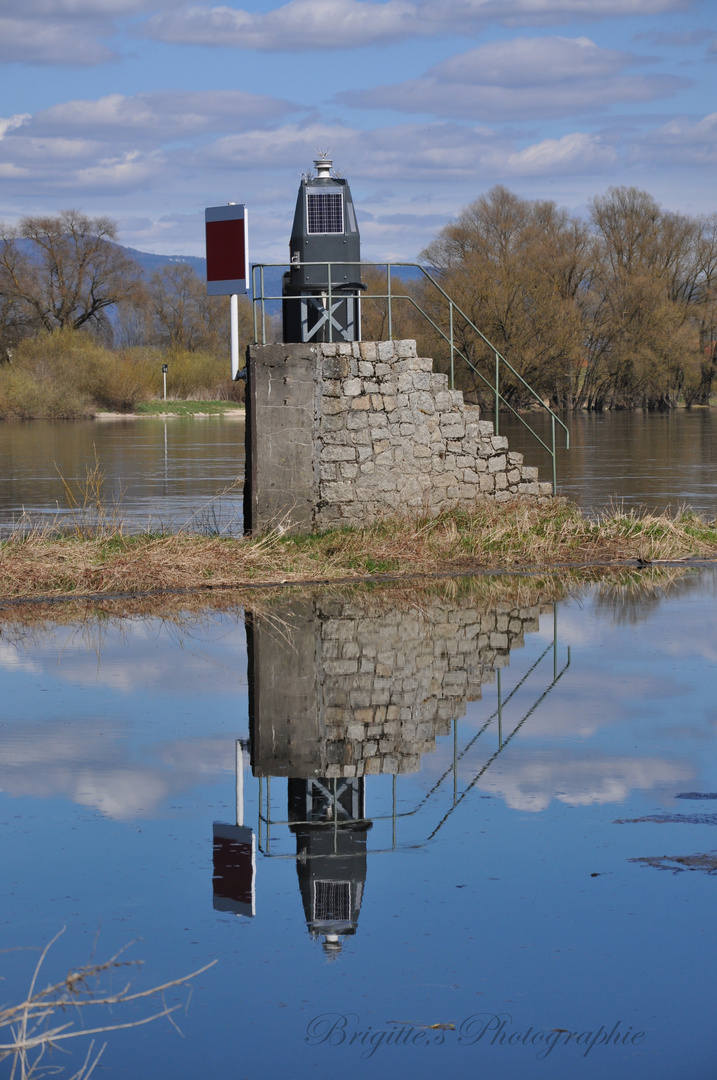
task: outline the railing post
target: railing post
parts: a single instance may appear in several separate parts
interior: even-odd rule
[[[333,342],[333,331],[332,308],[332,293],[331,270],[331,263],[327,263],[328,277],[328,316],[329,342]]]
[[[555,423],[555,415],[551,412],[551,422],[552,444],[552,471],[553,495],[557,495],[557,478],[556,455]]]
[[[260,281],[261,303],[262,342],[262,345],[266,345],[266,331],[265,308],[265,302],[264,297],[265,293],[264,284],[264,269],[263,264],[260,268]]]
[[[500,376],[499,363],[499,355],[497,351],[495,353],[495,422],[494,427],[496,435],[499,435],[500,394],[499,389],[499,380]]]
[[[388,339],[393,341],[392,316],[391,280],[391,264],[387,262],[387,290],[388,312]]]
[[[252,267],[252,308],[253,330],[254,344],[258,343],[258,330],[257,315],[256,292],[255,284],[256,282],[256,267]]]
[[[557,681],[557,603],[553,601],[553,681]]]
[[[454,379],[454,338],[453,315],[453,302],[449,301],[449,324],[450,346],[450,382],[451,390],[455,390]]]

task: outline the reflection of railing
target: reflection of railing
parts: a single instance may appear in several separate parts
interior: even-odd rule
[[[450,350],[450,387],[455,389],[455,363],[457,358],[466,365],[494,396],[494,426],[496,435],[500,434],[500,407],[510,411],[551,456],[553,491],[557,491],[556,423],[565,431],[565,448],[569,449],[569,429],[520,374],[445,291],[436,279],[425,267],[415,263],[362,263],[309,263],[293,264],[302,266],[319,265],[326,268],[326,290],[321,297],[326,316],[320,325],[325,326],[329,342],[345,340],[341,334],[335,338],[333,313],[335,306],[346,298],[348,286],[332,283],[332,266],[340,266],[344,274],[346,265],[358,267],[358,277],[363,269],[385,269],[386,281],[386,293],[361,292],[361,300],[383,300],[387,301],[388,339],[393,340],[393,305],[398,301],[405,301],[425,319],[448,345]],[[409,268],[417,271],[436,290],[438,295],[447,306],[447,311],[441,325],[419,305],[414,296],[402,292],[396,293],[392,288],[392,270],[396,268]],[[266,305],[271,302],[298,303],[306,302],[306,296],[281,296],[267,294],[265,290],[265,269],[289,269],[288,264],[255,264],[252,268],[252,294],[254,343],[266,345]],[[535,430],[501,392],[501,374],[507,370],[520,385],[533,405],[551,417],[551,445],[547,444]],[[494,367],[492,379],[483,374],[456,343],[455,327],[456,317],[482,341],[493,355]]]
[[[392,776],[392,811],[387,814],[371,814],[366,817],[374,823],[385,821],[391,822],[392,839],[390,847],[369,848],[368,854],[380,854],[402,849],[421,848],[434,837],[457,808],[561,679],[571,665],[571,649],[568,645],[565,663],[559,668],[558,646],[557,605],[553,604],[553,639],[504,698],[503,693],[501,667],[496,668],[496,708],[460,751],[458,744],[459,721],[453,720],[453,762],[412,810],[397,811],[397,776]],[[397,838],[397,827],[401,820],[414,817],[421,812],[452,775],[453,789],[451,805],[424,840],[400,845]],[[296,860],[296,854],[271,852],[272,828],[313,824],[271,817],[271,777],[259,777],[257,843],[258,850],[266,857]],[[552,677],[506,737],[503,730],[503,711],[547,657],[552,657]],[[462,760],[496,720],[497,724],[498,745],[463,790],[458,792],[458,766]],[[336,835],[343,826],[336,814],[331,824]],[[343,781],[338,778],[333,781],[334,792]]]

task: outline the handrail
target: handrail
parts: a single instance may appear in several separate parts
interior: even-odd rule
[[[496,668],[498,705],[458,753],[456,741],[457,719],[453,720],[454,742],[454,759],[430,789],[411,810],[397,812],[395,790],[397,774],[393,774],[394,792],[394,804],[392,813],[365,815],[361,820],[375,822],[393,821],[394,847],[370,849],[369,854],[387,853],[396,849],[396,822],[419,815],[450,774],[454,776],[454,791],[452,804],[425,840],[401,845],[414,849],[424,847],[438,832],[461,803],[570,668],[572,663],[571,646],[567,646],[565,664],[558,670],[558,648],[557,605],[553,602],[553,639],[519,679],[511,691],[504,698],[501,693],[500,668]],[[532,702],[510,733],[504,737],[501,730],[502,711],[525,684],[549,653],[552,653],[553,667],[552,678]],[[459,796],[455,785],[459,763],[472,748],[497,717],[498,721],[498,749],[491,753]],[[270,791],[267,785],[267,800],[265,812],[260,777],[257,816],[258,849],[267,857],[285,859],[298,859],[300,855],[286,854],[275,854],[263,846],[261,825],[265,825],[267,838],[271,828],[295,825],[312,825],[310,821],[293,821],[271,817]],[[337,826],[338,818],[334,816],[331,823]]]
[[[570,449],[570,433],[566,424],[544,401],[534,389],[455,302],[426,268],[414,262],[349,262],[306,261],[297,265],[327,267],[328,284],[326,297],[329,341],[333,341],[332,302],[338,293],[332,292],[332,266],[337,265],[364,268],[386,268],[387,293],[362,293],[360,298],[368,300],[388,300],[388,339],[393,340],[393,303],[397,300],[407,300],[447,343],[450,349],[450,388],[455,389],[455,355],[459,357],[493,394],[495,403],[494,430],[496,435],[500,435],[500,410],[501,404],[515,416],[551,457],[553,494],[557,491],[556,423],[565,431],[565,449]],[[395,267],[411,268],[419,271],[448,303],[448,333],[419,305],[413,296],[392,291],[391,270]],[[535,430],[504,396],[500,389],[501,364],[520,382],[540,409],[547,413],[551,420],[551,445],[547,444]],[[301,301],[302,296],[267,295],[265,291],[264,270],[290,267],[288,263],[263,263],[253,265],[251,271],[254,344],[266,344],[266,305],[268,301]],[[458,315],[494,354],[495,365],[493,382],[484,375],[455,343],[454,326],[454,312]]]

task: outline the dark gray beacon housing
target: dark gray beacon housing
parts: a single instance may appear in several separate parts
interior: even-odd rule
[[[352,341],[360,339],[360,290],[365,287],[360,283],[360,239],[352,197],[347,181],[331,173],[332,161],[324,155],[314,161],[316,175],[305,175],[300,184],[290,242],[290,270],[282,280],[284,342],[329,341]]]

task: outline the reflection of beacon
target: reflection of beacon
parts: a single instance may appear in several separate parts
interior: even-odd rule
[[[323,949],[330,958],[336,957],[342,948],[341,938],[356,933],[367,869],[366,847],[368,831],[372,823],[364,818],[364,778],[342,779],[288,779],[289,820],[297,841],[297,871],[307,925],[313,940],[323,935]]]
[[[331,161],[323,155],[315,160],[316,175],[303,176],[299,189],[290,243],[290,270],[282,279],[284,342],[360,340],[360,271],[360,238],[350,189],[345,179],[332,175]]]
[[[213,826],[213,906],[215,910],[252,917],[255,913],[255,839],[253,831],[243,825],[243,747],[238,739],[236,745],[236,824],[232,825],[215,822]]]

